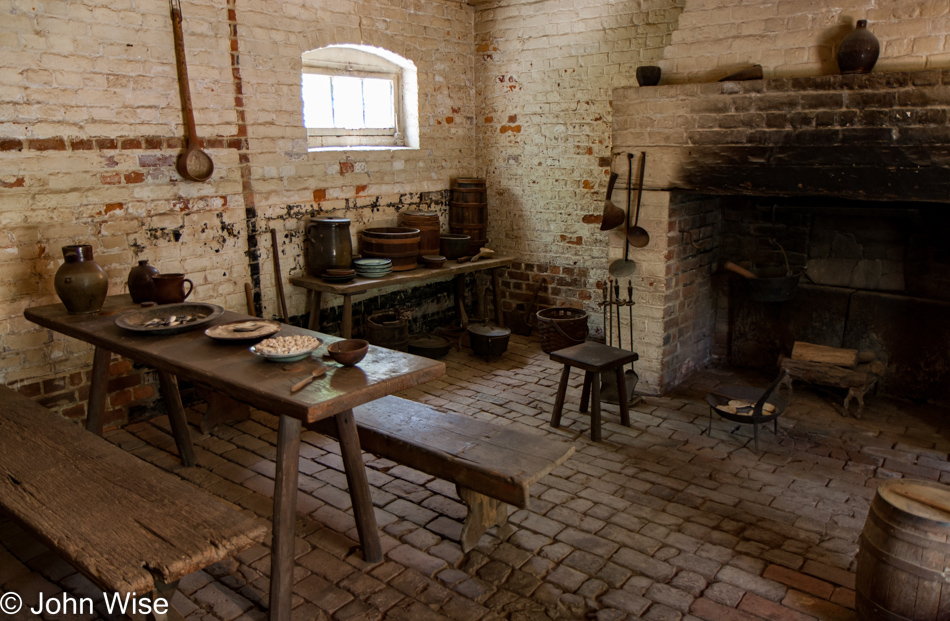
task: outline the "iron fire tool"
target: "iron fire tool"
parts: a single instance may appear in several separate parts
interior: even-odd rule
[[[635,389],[639,381],[639,377],[634,368],[635,361],[631,361],[631,365],[630,370],[625,372],[625,381],[629,389],[628,406],[634,405],[643,399],[638,395],[634,394]],[[635,303],[632,297],[633,292],[632,279],[629,279],[627,286],[628,297],[625,304],[628,308],[629,318],[630,352],[634,352],[633,325],[633,310],[632,308]]]
[[[618,349],[623,349],[622,342],[622,328],[620,307],[623,305],[620,297],[620,291],[619,278],[614,281],[614,291],[617,307],[617,327]]]
[[[608,283],[605,281],[602,288],[603,300],[599,304],[602,308],[603,316],[604,336],[606,341],[607,335],[607,330],[608,326],[607,319],[608,293]]]

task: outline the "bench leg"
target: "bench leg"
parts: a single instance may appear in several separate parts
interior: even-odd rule
[[[342,459],[353,507],[356,523],[365,562],[376,563],[382,561],[382,548],[369,489],[355,419],[351,408],[335,416],[337,427]]]
[[[551,420],[551,426],[556,428],[560,426],[561,417],[566,395],[566,390],[570,375],[570,366],[565,364],[561,376]]]
[[[187,467],[195,466],[196,461],[189,429],[178,388],[177,380],[174,375],[165,371],[158,371],[162,395],[167,409],[170,423],[182,464]]]
[[[588,411],[590,401],[591,385],[594,375],[593,371],[585,371],[585,375],[579,412],[583,413],[587,413]]]
[[[153,593],[152,601],[159,598],[164,599],[168,606],[167,613],[163,614],[152,613],[153,618],[157,621],[184,621],[184,617],[170,604],[177,589],[178,581],[168,584],[156,581]]]
[[[468,552],[476,547],[482,535],[492,526],[503,526],[507,523],[508,515],[508,507],[506,503],[462,487],[457,485],[457,492],[468,508],[468,513],[461,534],[460,546],[463,552]]]
[[[279,421],[273,520],[273,536],[269,603],[270,621],[291,621],[295,538],[296,501],[298,490],[298,476],[301,429],[301,420],[281,415]]]
[[[103,420],[112,352],[100,347],[95,348],[87,410],[86,429],[100,436],[102,435]]]

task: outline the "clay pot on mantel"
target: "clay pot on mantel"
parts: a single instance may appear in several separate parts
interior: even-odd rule
[[[840,43],[837,53],[837,63],[842,74],[855,74],[870,73],[878,59],[880,51],[880,44],[877,38],[867,28],[867,20],[859,20],[854,30]]]

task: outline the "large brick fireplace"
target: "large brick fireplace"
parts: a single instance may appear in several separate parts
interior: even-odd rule
[[[642,268],[636,276],[638,291],[659,297],[662,303],[643,308],[635,323],[662,322],[663,342],[636,342],[645,366],[656,365],[657,388],[662,392],[714,357],[740,365],[776,369],[779,354],[788,354],[795,340],[873,351],[888,364],[883,388],[890,393],[917,399],[946,400],[950,397],[950,248],[945,240],[950,218],[950,70],[848,75],[614,89],[613,131],[614,170],[626,170],[628,152],[648,154],[642,223],[652,235],[649,247],[630,251]],[[807,274],[793,300],[765,304],[750,299],[741,278],[720,270],[726,259],[750,267],[784,266],[783,248],[792,267]],[[612,254],[623,251],[618,236]]]

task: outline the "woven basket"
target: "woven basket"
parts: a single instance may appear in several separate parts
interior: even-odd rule
[[[555,307],[537,311],[537,325],[541,345],[544,352],[549,353],[585,342],[588,332],[588,313],[584,310],[566,307]]]

